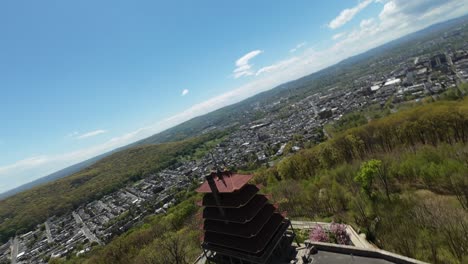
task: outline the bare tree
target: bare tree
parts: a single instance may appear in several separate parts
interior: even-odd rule
[[[186,244],[180,236],[174,233],[169,233],[165,238],[161,244],[161,250],[163,250],[163,256],[165,263],[176,264],[189,264],[186,258],[187,254],[186,249]]]

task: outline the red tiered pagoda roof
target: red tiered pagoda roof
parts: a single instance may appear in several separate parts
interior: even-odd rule
[[[234,223],[226,223],[221,221],[207,220],[204,221],[204,230],[217,233],[243,237],[252,237],[258,234],[263,227],[268,221],[274,213],[275,209],[272,205],[268,204],[262,208],[262,210],[258,213],[259,217],[254,218],[253,220],[244,224]]]
[[[248,204],[242,207],[238,208],[227,208],[223,210],[224,215],[220,212],[219,208],[211,207],[205,207],[203,211],[203,218],[208,219],[231,222],[240,223],[245,223],[251,221],[257,214],[267,203],[268,201],[266,197],[262,195],[256,195]]]
[[[253,253],[259,253],[263,250],[275,233],[275,232],[280,226],[282,222],[283,218],[280,214],[273,214],[270,218],[268,222],[260,231],[257,235],[250,238],[243,238],[236,236],[221,234],[213,232],[205,232],[205,243],[212,244],[246,252]]]
[[[250,181],[253,176],[251,175],[232,174],[232,173],[225,171],[221,172],[219,177],[217,173],[211,173],[211,178],[212,176],[216,184],[217,190],[220,193],[231,193],[235,191],[239,190],[243,187]],[[211,193],[212,191],[207,181],[205,181],[196,191],[200,193]]]
[[[217,171],[207,176],[205,181],[196,191],[205,194],[202,204],[205,207],[203,211],[204,225],[204,240],[202,245],[204,249],[215,253],[210,260],[216,263],[225,263],[226,259],[232,260],[237,259],[248,261],[243,263],[266,263],[275,249],[283,238],[290,223],[281,214],[275,213],[276,208],[268,202],[267,196],[258,194],[259,188],[248,183],[252,176]]]
[[[231,208],[238,208],[246,205],[251,199],[255,197],[255,195],[259,190],[259,188],[253,185],[248,184],[244,186],[241,190],[234,192],[230,193],[226,193],[222,195],[221,199],[223,199],[222,203],[218,205],[213,194],[211,193],[206,193],[203,198],[202,205],[206,207],[220,207]]]

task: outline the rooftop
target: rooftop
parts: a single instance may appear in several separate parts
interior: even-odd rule
[[[231,193],[227,193],[223,194],[220,198],[221,199],[220,204],[216,204],[216,200],[212,193],[207,193],[203,198],[202,205],[208,207],[226,207],[237,208],[245,206],[255,195],[260,189],[254,185],[248,184],[240,190]]]
[[[226,171],[225,172],[221,172],[219,176],[216,172],[211,173],[208,177],[213,177],[215,183],[219,193],[230,193],[242,189],[247,182],[254,176],[252,175],[247,175],[237,174]],[[207,181],[205,181],[196,191],[200,193],[211,193],[212,191]]]

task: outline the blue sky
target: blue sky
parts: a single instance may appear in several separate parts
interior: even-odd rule
[[[335,63],[343,59],[438,22],[466,14],[468,10],[467,0],[392,0],[274,1],[56,1],[0,1],[0,122],[0,193],[101,153],[151,135],[198,115],[203,114]]]

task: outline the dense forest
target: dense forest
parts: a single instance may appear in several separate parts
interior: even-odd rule
[[[255,170],[254,182],[264,185],[262,192],[271,194],[274,201],[292,218],[344,222],[366,234],[369,240],[384,249],[433,263],[466,263],[468,256],[468,150],[468,99],[461,101],[443,101],[419,105],[364,124],[353,116],[348,119],[355,125],[343,124],[347,129],[337,133],[334,138],[285,158],[273,167],[263,167]],[[52,260],[57,263],[190,263],[199,255],[200,219],[197,215],[198,209],[194,202],[201,198],[190,191],[178,194],[184,201],[170,210],[167,215],[148,217],[143,225],[131,230],[103,247],[98,247],[87,255],[66,260]]]
[[[197,153],[198,148],[203,148],[206,142],[223,136],[225,133],[213,133],[183,141],[135,147],[118,152],[77,173],[50,183],[42,185],[0,201],[0,242],[5,242],[16,233],[20,234],[25,233],[36,225],[42,223],[50,216],[63,214],[72,210],[85,203],[99,198],[124,186],[128,183],[136,181],[148,175],[159,171],[175,164],[181,158]]]

